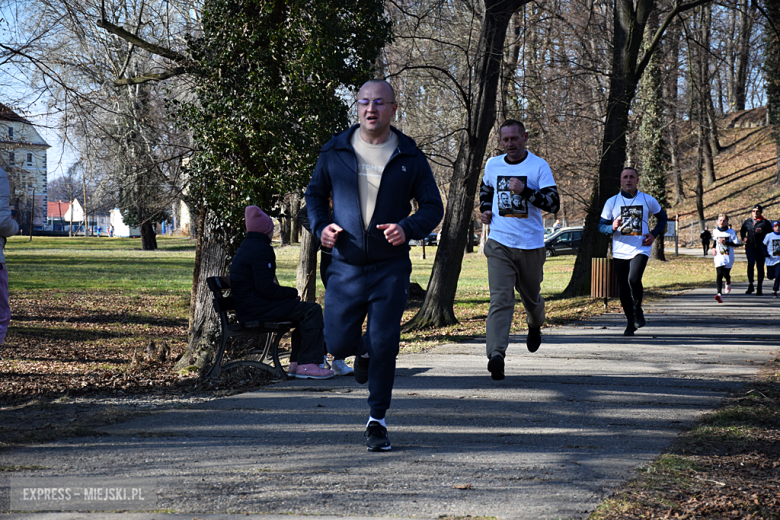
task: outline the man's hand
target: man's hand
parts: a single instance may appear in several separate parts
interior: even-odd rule
[[[515,192],[513,193],[521,194],[525,187],[524,183],[518,179],[513,177],[510,180],[507,186],[509,190]]]
[[[492,211],[488,210],[489,211],[482,212],[480,216],[480,220],[484,225],[488,225],[491,223],[492,219]]]
[[[620,226],[622,223],[622,217],[619,217],[614,220],[612,225],[613,231],[613,232],[617,230]]]
[[[381,224],[376,227],[384,232],[385,237],[391,245],[396,246],[404,244],[406,241],[405,233],[403,229],[400,225],[396,224]]]
[[[655,239],[655,236],[651,233],[647,233],[649,234],[644,235],[644,239],[642,243],[642,246],[648,246],[652,245]]]
[[[321,237],[321,241],[323,246],[331,248],[334,247],[338,237],[338,234],[342,231],[341,227],[334,223],[331,223],[322,230]]]

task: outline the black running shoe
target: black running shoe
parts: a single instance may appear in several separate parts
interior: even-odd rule
[[[505,365],[503,356],[497,354],[492,357],[489,362],[487,368],[490,373],[493,380],[502,380],[505,378],[504,367]]]
[[[754,290],[754,288],[753,284],[750,284],[748,288],[745,293],[746,294],[753,294]]]
[[[542,341],[540,327],[529,327],[529,328],[526,340],[528,351],[532,353],[537,351],[540,346]]]
[[[644,327],[646,324],[646,322],[641,305],[635,307],[634,312],[634,324],[637,329]]]
[[[634,334],[637,329],[635,325],[633,323],[629,323],[623,334],[625,336],[634,336]]]
[[[386,428],[376,421],[371,421],[368,425],[365,433],[367,450],[375,452],[380,451],[387,451],[391,450],[391,446]]]
[[[366,384],[368,381],[368,369],[370,358],[365,358],[359,355],[357,355],[353,364],[354,374],[355,381],[361,384]]]

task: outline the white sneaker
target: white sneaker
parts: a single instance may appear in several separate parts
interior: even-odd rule
[[[327,355],[326,354],[323,358],[323,363],[319,365],[319,367],[326,370],[331,368],[331,365],[329,364]]]
[[[731,290],[731,286],[730,284],[726,284],[724,293],[726,294],[730,294]]]
[[[353,368],[346,364],[345,360],[341,359],[335,359],[332,363],[332,369],[336,375],[343,376],[350,375],[354,373]]]

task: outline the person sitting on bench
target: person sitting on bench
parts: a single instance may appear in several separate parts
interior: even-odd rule
[[[298,324],[292,335],[292,349],[288,374],[303,379],[326,379],[334,376],[334,372],[320,367],[324,342],[322,309],[317,303],[300,301],[296,288],[279,286],[275,273],[276,268],[275,255],[271,242],[274,226],[271,218],[257,206],[247,206],[245,212],[247,235],[239,247],[231,263],[230,272],[230,283],[238,322],[292,321]]]

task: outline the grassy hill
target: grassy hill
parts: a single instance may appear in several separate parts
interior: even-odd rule
[[[776,184],[777,176],[777,150],[771,136],[771,127],[764,124],[767,109],[762,108],[730,114],[720,122],[720,143],[723,149],[715,159],[716,182],[705,187],[703,199],[707,224],[712,228],[719,213],[724,212],[728,214],[732,225],[738,230],[742,222],[749,217],[751,209],[757,202],[764,207],[764,217],[774,220],[780,219],[780,185]],[[690,238],[692,224],[694,241],[698,240],[699,229],[695,195],[696,185],[695,165],[696,157],[696,136],[692,130],[682,144],[684,148],[683,177],[685,200],[680,204],[669,209],[669,216],[679,215],[682,238]]]

